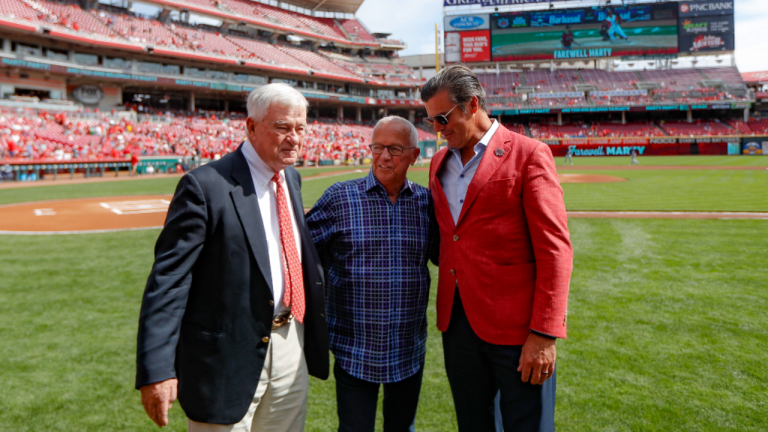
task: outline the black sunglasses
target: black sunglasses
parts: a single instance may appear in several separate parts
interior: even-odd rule
[[[433,117],[426,117],[424,120],[429,124],[433,126],[434,126],[435,121],[436,122],[444,126],[448,124],[449,120],[448,119],[449,114],[459,105],[455,105],[452,109],[445,114],[437,115]]]

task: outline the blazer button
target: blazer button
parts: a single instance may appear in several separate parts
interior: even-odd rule
[[[456,273],[454,269],[450,269],[450,271],[451,275],[455,275]]]
[[[270,300],[269,303],[270,306],[274,306],[274,301],[272,300]]]
[[[454,235],[453,238],[454,241],[458,241],[459,240],[459,236],[458,235]]]
[[[268,343],[270,339],[268,336],[266,336],[261,339],[263,343]]]

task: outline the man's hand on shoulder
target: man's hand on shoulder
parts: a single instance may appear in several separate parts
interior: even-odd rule
[[[163,381],[143,386],[140,388],[142,405],[148,415],[160,428],[168,425],[168,413],[177,397],[178,380],[174,378]]]
[[[518,368],[518,372],[522,372],[522,382],[529,382],[534,385],[541,385],[554,374],[555,367],[556,353],[556,339],[549,338],[532,333],[531,332],[523,346]]]

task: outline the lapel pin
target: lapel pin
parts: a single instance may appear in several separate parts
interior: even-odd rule
[[[497,148],[494,153],[496,155],[494,156],[500,157],[504,155],[504,150],[501,148]]]

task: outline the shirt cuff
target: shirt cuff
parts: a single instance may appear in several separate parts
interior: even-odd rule
[[[550,339],[554,340],[558,339],[554,336],[531,329],[530,332],[539,336],[541,336]]]

